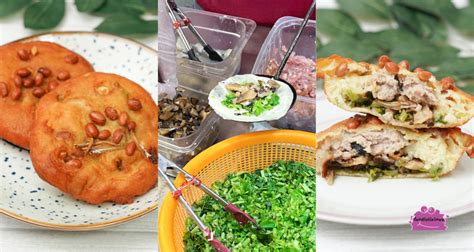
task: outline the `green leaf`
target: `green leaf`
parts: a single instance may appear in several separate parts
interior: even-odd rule
[[[440,17],[443,17],[445,14],[456,10],[456,9],[451,0],[396,0],[394,3],[397,5],[402,5],[433,15]]]
[[[464,33],[468,35],[474,35],[474,27],[473,23],[474,15],[474,5],[469,6],[471,7],[465,7],[467,8],[460,9],[453,13],[448,13],[446,17],[447,17],[449,23],[451,24],[457,29],[463,33]]]
[[[94,12],[95,14],[104,15],[115,14],[119,13],[142,14],[147,10],[145,5],[144,4],[141,0],[109,0],[101,7]]]
[[[354,16],[362,18],[373,18],[390,19],[390,12],[388,6],[384,0],[356,0],[358,1],[350,0],[337,0],[339,5],[342,10]]]
[[[96,31],[111,33],[119,35],[144,34],[156,34],[158,29],[157,20],[144,20],[139,16],[126,13],[119,13],[106,17],[104,20],[99,26],[95,28]]]
[[[422,36],[434,42],[443,42],[447,41],[448,36],[447,27],[444,21],[439,18],[438,18],[428,15],[421,13],[417,13],[416,15],[418,19],[419,23],[420,29]]]
[[[470,78],[474,78],[474,57],[467,57],[463,58],[458,58],[447,61],[444,62],[437,67],[440,70],[433,71],[438,79],[449,76],[453,76],[461,79]]]
[[[370,32],[364,33],[359,35],[360,38],[371,41],[381,48],[388,51],[390,49],[400,45],[404,45],[408,47],[413,44],[424,43],[426,42],[412,33],[403,29],[387,29],[389,30],[384,30],[376,32]]]
[[[65,0],[40,0],[27,8],[24,15],[24,25],[26,28],[37,29],[48,29],[53,28],[58,25],[61,21],[65,13]]]
[[[156,0],[141,0],[145,8],[151,13],[157,13],[158,9],[158,1]]]
[[[1,0],[0,3],[0,17],[7,16],[14,13],[19,10],[31,3],[31,0]]]
[[[349,58],[351,58],[357,61],[371,61],[377,58],[381,55],[385,53],[382,49],[377,46],[377,44],[367,40],[359,40],[346,36],[342,36],[332,40],[332,41],[322,47],[318,49],[317,53],[318,57],[325,57],[329,56],[333,54],[337,54]]]
[[[472,79],[464,79],[459,82],[456,83],[457,86],[464,91],[472,95],[474,95],[474,78]]]
[[[433,44],[425,43],[420,44],[413,44],[409,47],[402,45],[396,46],[392,49],[390,53],[390,57],[395,61],[408,60],[412,68],[420,67],[425,68],[429,66],[435,66],[446,61],[450,61],[456,59],[459,49],[448,45],[438,46]]]
[[[317,31],[332,37],[336,37],[340,35],[340,34],[355,35],[362,31],[357,21],[345,12],[337,10],[329,9],[319,9],[317,13],[318,22],[317,29],[319,30]]]
[[[77,8],[78,11],[83,12],[91,12],[96,10],[103,5],[106,1],[107,0],[75,0],[75,4]]]
[[[395,4],[391,10],[397,22],[401,28],[408,30],[416,34],[420,37],[424,39],[429,39],[435,41],[446,41],[447,37],[447,30],[445,25],[440,18],[437,17],[399,4]]]

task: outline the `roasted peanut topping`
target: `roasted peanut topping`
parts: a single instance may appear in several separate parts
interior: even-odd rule
[[[39,73],[43,74],[44,77],[49,77],[52,73],[52,72],[49,68],[45,67],[40,67],[38,70]]]
[[[382,68],[384,67],[386,63],[391,61],[389,57],[387,55],[383,55],[379,57],[378,61],[378,65],[381,69]]]
[[[0,94],[3,98],[4,97],[8,96],[9,91],[6,82],[0,81]]]
[[[124,133],[123,129],[119,128],[120,129],[115,130],[112,136],[112,142],[116,144],[119,144],[121,141],[123,137]]]
[[[29,78],[25,79],[23,81],[23,87],[28,88],[29,88],[33,87],[35,83],[33,79]]]
[[[20,59],[20,60],[24,61],[28,61],[30,57],[29,56],[28,51],[24,49],[22,49],[18,51],[17,54],[17,55]]]
[[[141,109],[142,107],[142,106],[141,102],[137,99],[136,99],[133,98],[128,100],[128,106],[130,110],[137,111]]]
[[[29,69],[25,68],[20,68],[16,70],[16,75],[20,76],[21,77],[28,77],[31,73],[31,71]]]
[[[21,96],[22,92],[21,93],[21,88],[20,88],[16,86],[15,86],[11,93],[11,98],[14,100],[19,100]]]
[[[348,129],[355,129],[359,127],[361,123],[362,122],[358,119],[354,117],[353,117],[348,120],[347,125]]]
[[[100,132],[98,136],[98,139],[102,140],[106,140],[111,136],[111,132],[108,130],[104,130],[100,131]]]
[[[70,77],[70,73],[68,71],[64,70],[60,71],[57,75],[57,79],[61,81],[64,81],[69,79]]]
[[[64,57],[64,61],[69,64],[74,64],[78,63],[79,59],[80,58],[76,55],[74,54],[70,54]]]
[[[135,142],[131,142],[127,144],[125,148],[126,153],[128,156],[132,156],[134,153],[136,149],[136,145]]]
[[[429,80],[431,78],[432,74],[430,72],[426,71],[422,71],[418,72],[418,75],[417,75],[420,80],[425,82]]]
[[[14,77],[14,83],[16,87],[22,87],[23,83],[23,80],[20,76],[16,75]]]
[[[335,72],[336,74],[336,76],[341,77],[345,76],[348,72],[348,67],[347,63],[343,63],[341,64],[337,67]]]
[[[106,122],[106,118],[105,117],[102,113],[97,111],[94,111],[89,114],[89,117],[95,124],[103,126]]]
[[[48,90],[51,91],[57,87],[58,85],[59,87],[59,83],[56,81],[50,81],[48,84]]]
[[[124,111],[120,113],[119,118],[119,125],[124,126],[126,126],[128,121],[128,116],[127,112]]]
[[[45,76],[41,73],[40,73],[36,74],[36,75],[34,79],[34,82],[35,86],[40,86],[42,84],[44,77]]]
[[[105,111],[105,115],[111,120],[114,121],[118,119],[119,115],[116,109],[115,109],[111,107],[106,107]]]
[[[409,70],[410,68],[409,62],[406,60],[404,60],[399,63],[399,67],[402,68]]]
[[[454,81],[455,80],[450,77],[446,77],[442,79],[441,78],[440,82],[442,85],[443,90],[453,89],[455,86]]]
[[[34,89],[33,87],[32,93],[35,97],[40,98],[46,94],[46,92],[43,88],[39,87],[35,87]]]
[[[85,128],[87,136],[94,138],[97,138],[99,134],[99,132],[96,126],[92,123],[88,123]]]
[[[388,73],[393,74],[393,75],[398,73],[399,69],[399,67],[396,63],[392,62],[386,62],[384,66]]]

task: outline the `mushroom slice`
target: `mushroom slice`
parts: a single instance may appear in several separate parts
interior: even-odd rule
[[[271,79],[271,80],[268,81],[268,83],[270,86],[271,87],[276,89],[280,87],[280,84],[276,81]]]
[[[240,84],[230,83],[225,86],[227,90],[234,92],[238,92],[242,93],[246,92],[249,88],[249,86],[244,84]]]
[[[246,101],[250,101],[256,97],[257,97],[257,93],[252,89],[250,89],[237,98],[236,103],[240,104]]]
[[[417,111],[414,115],[414,123],[416,124],[420,124],[429,120],[432,119],[433,115],[432,111],[430,110],[428,106],[425,106],[421,109],[423,110]]]
[[[420,170],[424,168],[424,164],[421,160],[415,159],[408,161],[404,166],[404,168],[412,170]]]

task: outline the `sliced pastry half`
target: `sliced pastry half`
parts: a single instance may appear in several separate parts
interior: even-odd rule
[[[474,137],[461,132],[460,128],[438,129],[430,129],[416,130],[384,124],[377,118],[369,115],[365,116],[357,115],[338,123],[318,134],[318,141],[316,155],[317,160],[316,169],[331,185],[336,175],[367,177],[372,181],[378,178],[430,178],[437,179],[455,169],[460,158],[465,151],[472,159],[474,155]]]
[[[407,61],[403,61],[398,64],[392,61],[386,56],[381,56],[377,65],[369,64],[365,62],[358,62],[336,55],[317,60],[317,76],[324,79],[324,90],[330,102],[345,110],[371,114],[388,124],[410,128],[449,128],[463,125],[474,117],[474,97],[464,92],[456,87],[452,78],[448,77],[444,78],[439,81],[429,72],[419,68],[411,72]]]

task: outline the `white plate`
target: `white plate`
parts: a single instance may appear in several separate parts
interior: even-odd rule
[[[368,183],[366,178],[337,176],[333,185],[329,186],[321,176],[317,176],[317,219],[351,224],[374,225],[391,225],[408,224],[411,216],[423,206],[434,207],[442,213],[452,217],[474,211],[473,187],[474,183],[474,161],[464,155],[456,169],[450,174],[438,180],[409,178],[405,179],[381,179]],[[353,115],[353,113],[347,112],[330,103],[323,93],[317,93],[317,132],[323,131],[332,125]],[[463,131],[474,135],[474,119],[462,127]]]
[[[29,156],[29,152],[14,146],[0,139],[0,181],[2,186],[1,191],[0,209],[2,213],[19,220],[49,228],[72,230],[101,228],[120,223],[136,218],[152,211],[157,208],[158,197],[160,188],[156,187],[141,197],[137,197],[132,204],[123,205],[108,203],[97,205],[91,205],[74,199],[55,188],[39,178],[35,172]],[[139,84],[147,90],[157,103],[158,92],[157,81],[157,52],[132,40],[106,34],[83,32],[60,32],[39,35],[21,40],[26,41],[37,40],[55,42],[82,55],[93,65],[96,71],[113,73],[121,75]]]

